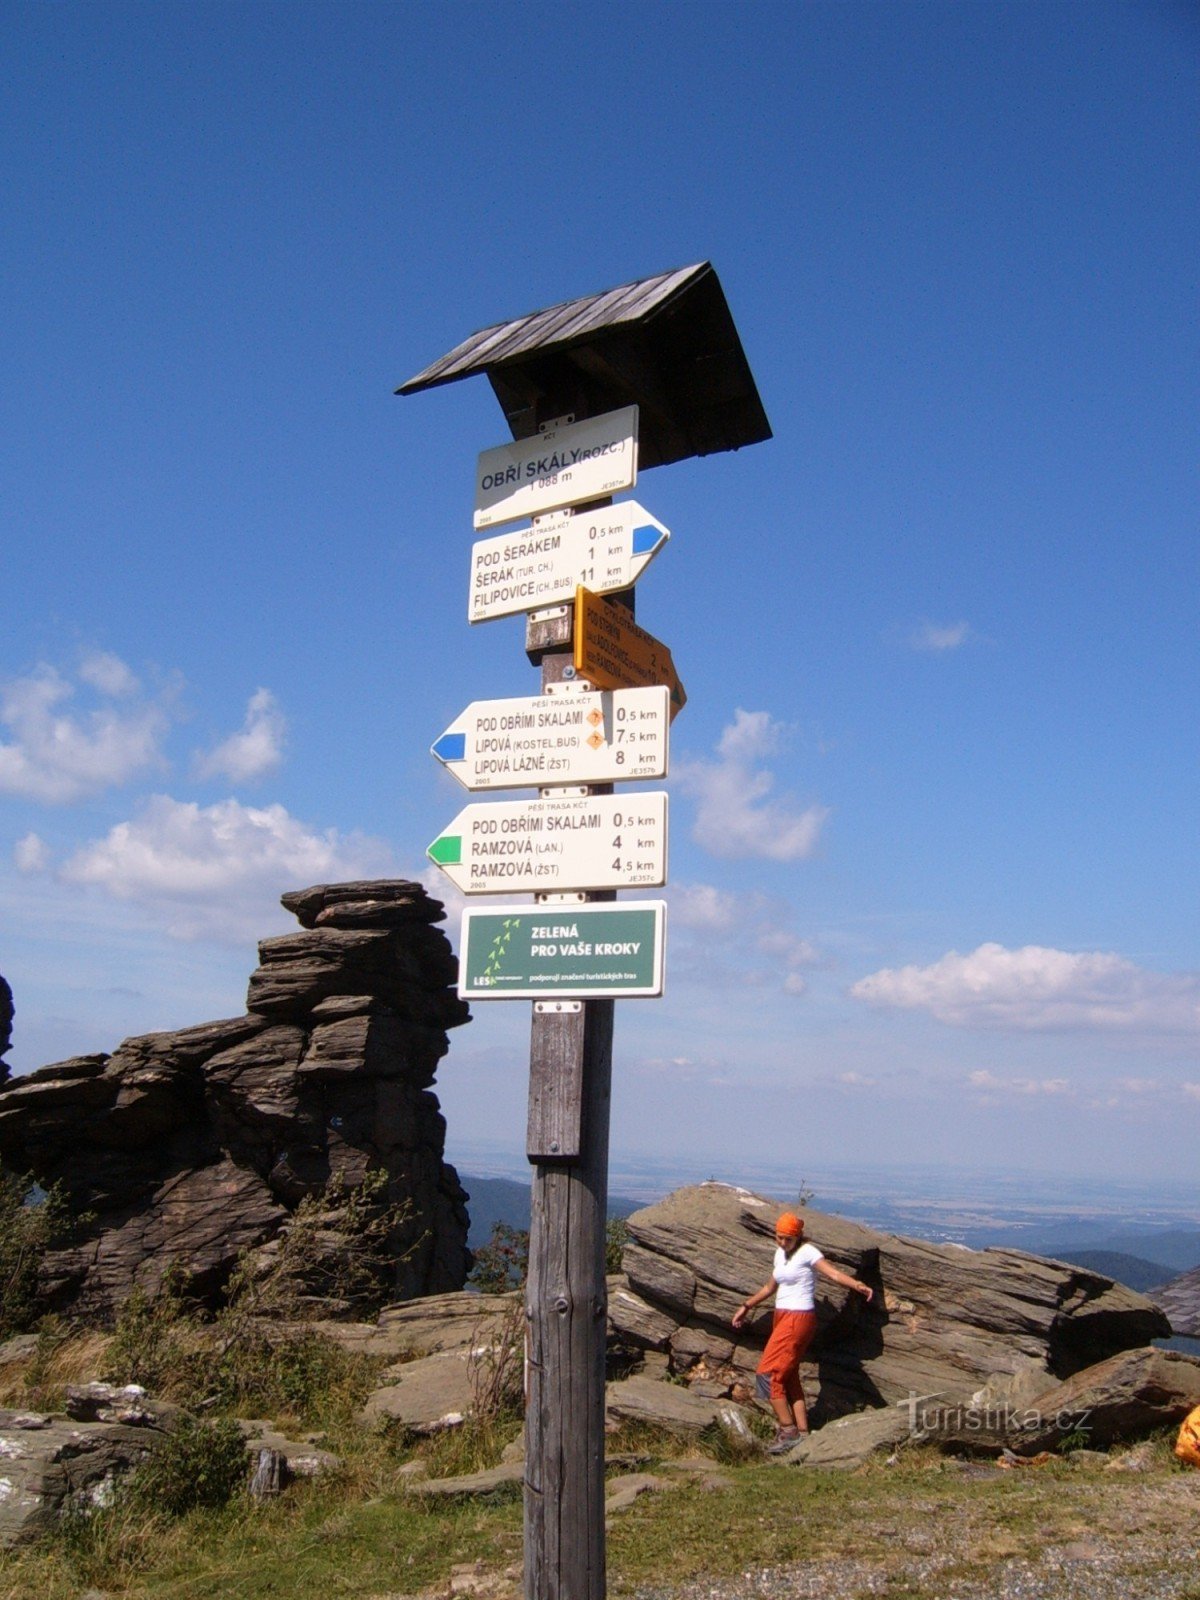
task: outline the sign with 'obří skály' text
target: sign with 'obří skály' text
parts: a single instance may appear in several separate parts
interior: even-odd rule
[[[638,408],[633,406],[582,421],[553,427],[533,437],[484,451],[477,460],[474,526],[480,530],[520,518],[604,497],[632,486],[636,483]]]

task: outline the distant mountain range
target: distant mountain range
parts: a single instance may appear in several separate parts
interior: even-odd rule
[[[1070,1264],[1098,1273],[1139,1292],[1144,1293],[1162,1285],[1175,1276],[1174,1269],[1157,1261],[1115,1250],[1073,1250],[1067,1255],[1051,1252],[1055,1259],[1065,1260]]]
[[[1012,1247],[1082,1266],[1090,1266],[1135,1288],[1152,1287],[1200,1264],[1200,1229],[1162,1228],[1116,1228],[1102,1222],[1021,1229],[1009,1243]],[[1157,1270],[1158,1276],[1143,1284],[1098,1264],[1094,1258],[1102,1255],[1117,1256],[1128,1262],[1140,1263]],[[989,1242],[998,1243],[994,1236]]]
[[[523,1231],[530,1228],[531,1184],[503,1178],[484,1178],[460,1173],[460,1178],[470,1197],[468,1204],[470,1223],[468,1246],[475,1250],[487,1243],[498,1221]],[[609,1195],[608,1218],[623,1217],[640,1208],[644,1202],[626,1196]]]
[[[1200,1265],[1200,1228],[1114,1225],[1111,1218],[1084,1219],[1041,1225],[1018,1222],[1005,1229],[1002,1208],[994,1205],[986,1226],[965,1226],[955,1229],[956,1240],[973,1248],[996,1246],[1018,1249],[1096,1271],[1141,1292],[1163,1285],[1181,1273]],[[526,1230],[530,1223],[530,1183],[506,1177],[476,1177],[462,1172],[461,1179],[470,1196],[470,1247],[485,1244],[498,1220]],[[944,1238],[944,1230],[887,1207],[817,1196],[817,1208],[841,1214],[880,1229],[906,1236]],[[622,1194],[609,1195],[609,1216],[625,1216],[651,1202]]]

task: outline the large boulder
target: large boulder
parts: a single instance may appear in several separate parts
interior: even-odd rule
[[[818,1334],[802,1372],[816,1424],[867,1406],[894,1405],[929,1393],[967,1397],[991,1377],[1033,1362],[1046,1373],[1046,1383],[1170,1332],[1164,1314],[1143,1297],[1093,1272],[1008,1249],[976,1250],[883,1234],[860,1224],[808,1210],[806,1235],[838,1266],[875,1287],[873,1303],[818,1277]],[[769,1327],[769,1315],[735,1334],[730,1320],[737,1305],[769,1277],[778,1202],[729,1185],[709,1183],[679,1191],[628,1219],[631,1238],[623,1256],[626,1282],[610,1295],[609,1314],[614,1330],[630,1343],[665,1354],[674,1373],[723,1379],[730,1394],[754,1371]]]
[[[173,1417],[160,1415],[155,1407],[133,1406],[111,1413],[107,1420],[78,1420],[28,1412],[0,1411],[0,1547],[10,1547],[34,1540],[49,1530],[67,1510],[87,1511],[110,1503],[117,1479],[145,1460],[169,1432]]]
[[[1151,1298],[1167,1313],[1174,1334],[1200,1339],[1200,1265],[1177,1276],[1161,1287],[1151,1291]]]
[[[1200,1358],[1149,1346],[1121,1352],[1030,1395],[1027,1384],[1006,1391],[994,1382],[964,1404],[931,1395],[904,1405],[914,1436],[927,1438],[945,1450],[990,1454],[1013,1451],[1028,1455],[1059,1446],[1065,1439],[1102,1450],[1176,1424],[1200,1403]]]
[[[271,1248],[303,1201],[330,1189],[354,1192],[370,1174],[383,1173],[387,1185],[377,1201],[401,1217],[388,1243],[393,1269],[386,1289],[393,1298],[460,1289],[468,1269],[466,1196],[444,1156],[445,1125],[431,1085],[448,1045],[446,1030],[469,1019],[454,990],[455,965],[448,941],[438,926],[445,909],[416,883],[390,880],[314,887],[283,896],[304,930],[262,942],[244,1016],[125,1040],[114,1053],[76,1057],[0,1086],[0,1164],[62,1187],[76,1210],[90,1217],[71,1245],[48,1253],[41,1281],[45,1308],[85,1315],[110,1314],[137,1284],[153,1291],[170,1264],[182,1268],[191,1290],[215,1302],[242,1252],[266,1246],[262,1270],[272,1268]],[[349,1242],[333,1213],[321,1219],[324,1256],[334,1262]]]

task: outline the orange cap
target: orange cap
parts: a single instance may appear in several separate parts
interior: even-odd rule
[[[775,1233],[799,1237],[804,1233],[804,1220],[792,1212],[785,1212],[779,1216],[775,1225]]]

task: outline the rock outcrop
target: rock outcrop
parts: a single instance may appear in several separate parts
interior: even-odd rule
[[[407,1202],[408,1216],[390,1243],[402,1261],[387,1291],[394,1299],[461,1288],[468,1267],[466,1195],[443,1157],[445,1126],[431,1084],[448,1044],[446,1030],[469,1019],[454,990],[455,960],[438,922],[445,910],[415,882],[379,881],[320,886],[282,896],[304,931],[265,940],[259,947],[261,965],[250,979],[247,1015],[125,1040],[114,1053],[77,1057],[0,1085],[0,1163],[65,1189],[76,1211],[92,1214],[72,1247],[48,1254],[42,1285],[49,1307],[89,1315],[112,1313],[136,1283],[153,1291],[172,1262],[182,1267],[194,1292],[217,1297],[241,1251],[277,1239],[302,1199],[323,1192],[332,1179],[351,1190],[371,1171],[386,1173],[388,1202]],[[330,1249],[338,1251],[336,1215],[325,1232]]]
[[[856,1223],[808,1210],[807,1235],[835,1264],[875,1287],[873,1303],[818,1278],[818,1335],[802,1373],[815,1425],[865,1407],[897,1404],[914,1395],[968,1396],[992,1376],[1033,1364],[1045,1374],[1044,1387],[1119,1352],[1169,1335],[1167,1319],[1149,1300],[1095,1273],[1008,1249],[972,1250],[883,1234]],[[631,1215],[623,1265],[626,1282],[610,1292],[609,1321],[618,1335],[642,1349],[664,1353],[673,1372],[703,1386],[703,1393],[734,1393],[754,1370],[770,1324],[767,1315],[737,1335],[729,1325],[735,1306],[769,1277],[777,1203],[723,1184],[711,1183],[677,1191],[661,1203]]]
[[[1161,1287],[1150,1292],[1150,1296],[1167,1314],[1174,1334],[1200,1339],[1200,1267],[1196,1267],[1177,1276]]]
[[[9,1077],[9,1067],[2,1059],[7,1053],[11,1044],[12,1024],[14,1016],[14,1006],[11,988],[2,975],[0,975],[0,1083]]]
[[[111,1503],[116,1481],[146,1460],[174,1425],[175,1409],[142,1402],[142,1390],[128,1390],[125,1404],[91,1408],[79,1416],[70,1405],[68,1418],[33,1412],[0,1411],[0,1549],[32,1541],[49,1531],[66,1511],[86,1512]]]

